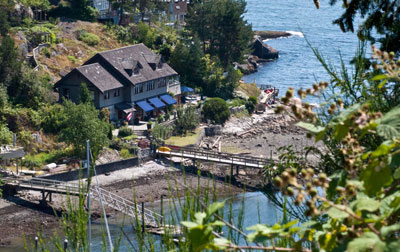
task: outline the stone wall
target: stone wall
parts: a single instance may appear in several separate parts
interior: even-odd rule
[[[96,173],[99,175],[114,171],[128,168],[137,166],[137,168],[139,164],[139,160],[136,156],[136,158],[132,158],[113,162],[108,163],[99,165],[96,165]],[[66,172],[54,174],[40,176],[40,178],[53,180],[66,181],[70,181],[79,179],[80,175],[80,173],[82,178],[86,178],[87,176],[87,168],[81,168],[83,169],[78,169]],[[140,162],[141,162],[149,159],[141,159]]]

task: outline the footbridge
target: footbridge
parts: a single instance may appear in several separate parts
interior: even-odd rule
[[[142,207],[141,209],[137,204],[118,195],[103,189],[99,187],[91,186],[90,189],[91,198],[97,201],[102,201],[103,204],[139,221],[145,226],[151,228],[160,228],[163,219],[162,216],[149,209]],[[43,202],[47,199],[51,202],[51,193],[73,195],[86,194],[87,190],[87,182],[66,182],[54,180],[50,180],[41,178],[32,178],[30,179],[23,180],[17,179],[4,179],[6,184],[16,187],[17,190],[29,190],[42,192]]]
[[[188,159],[203,161],[239,166],[253,168],[262,168],[266,165],[270,163],[270,159],[242,155],[238,154],[234,154],[221,152],[207,151],[202,149],[182,147],[167,145],[157,149],[157,153],[164,156],[169,157],[178,157]]]

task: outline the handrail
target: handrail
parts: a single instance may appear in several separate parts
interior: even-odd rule
[[[188,155],[193,155],[195,158],[201,156],[205,157],[208,160],[213,159],[217,159],[220,163],[222,159],[223,159],[231,161],[232,163],[236,161],[238,162],[242,162],[246,164],[254,164],[260,166],[262,166],[270,162],[270,160],[265,158],[242,156],[241,155],[228,153],[220,152],[207,151],[200,149],[168,145],[166,146],[170,148],[170,152],[165,152],[169,154],[175,153],[183,155],[185,154]]]
[[[100,200],[100,194],[101,192],[102,197],[104,201],[108,206],[126,214],[134,218],[143,218],[146,224],[147,225],[158,226],[158,220],[160,220],[164,217],[156,213],[151,210],[144,208],[143,217],[141,211],[135,203],[120,196],[116,194],[103,189],[99,188],[100,192],[96,189],[97,188],[91,187],[90,192],[95,200]],[[86,183],[74,182],[66,182],[54,180],[50,180],[41,178],[33,178],[26,180],[14,180],[19,185],[28,188],[38,187],[44,190],[62,191],[66,193],[81,193],[82,188],[86,188]]]

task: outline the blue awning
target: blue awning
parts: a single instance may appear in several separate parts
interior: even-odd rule
[[[176,104],[177,102],[176,100],[169,95],[167,94],[163,95],[161,95],[160,98],[169,105]]]
[[[156,98],[153,98],[149,99],[149,102],[157,108],[162,108],[166,106],[167,105],[160,100],[161,99],[154,97]]]
[[[140,101],[135,103],[145,112],[149,112],[154,110],[154,109],[150,104],[145,101]]]
[[[181,89],[182,94],[184,92],[188,92],[189,93],[194,91],[194,89],[186,86],[182,86]]]

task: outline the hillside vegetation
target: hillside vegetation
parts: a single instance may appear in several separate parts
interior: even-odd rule
[[[30,28],[19,28],[29,40],[32,36],[32,32],[46,32],[50,33],[50,48],[42,48],[37,58],[39,63],[41,72],[49,74],[53,82],[59,79],[61,74],[67,73],[74,68],[81,65],[88,59],[98,52],[118,48],[127,45],[118,41],[116,37],[109,31],[105,25],[98,23],[93,23],[82,21],[74,22],[60,22],[56,24],[47,23]],[[24,40],[16,40],[20,47]],[[18,38],[17,34],[15,37]]]

